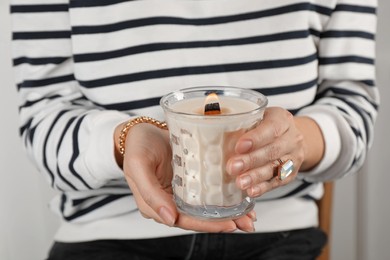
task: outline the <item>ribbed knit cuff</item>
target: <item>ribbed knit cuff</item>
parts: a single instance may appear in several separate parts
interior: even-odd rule
[[[123,172],[116,162],[114,150],[115,149],[114,132],[117,125],[129,119],[128,115],[112,111],[108,111],[104,112],[100,112],[98,116],[95,116],[92,120],[90,142],[85,153],[85,163],[91,175],[99,182],[103,184],[109,180],[123,178]]]
[[[337,123],[332,116],[326,113],[322,113],[313,111],[307,111],[298,115],[303,115],[309,117],[314,120],[319,126],[321,130],[324,139],[325,147],[324,155],[322,159],[318,165],[309,171],[302,173],[306,176],[312,176],[320,174],[324,172],[332,166],[336,161],[339,156],[341,149],[341,142],[340,135],[338,131]]]

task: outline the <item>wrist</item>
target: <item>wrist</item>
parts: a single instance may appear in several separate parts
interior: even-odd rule
[[[147,123],[155,126],[161,129],[168,130],[167,126],[165,122],[161,122],[155,119],[145,116],[140,116],[123,123],[119,124],[115,129],[114,134],[115,149],[114,154],[115,152],[115,158],[117,162],[118,166],[122,167],[123,165],[123,160],[125,153],[125,148],[126,138],[131,128],[138,124],[145,123]]]
[[[127,122],[123,122],[115,127],[114,134],[114,151],[115,159],[119,167],[122,168],[123,166],[123,157],[120,152],[119,144],[118,139],[119,141],[119,137],[123,128],[126,123]]]
[[[322,132],[318,124],[314,120],[309,117],[302,116],[298,116],[293,118],[298,129],[302,134],[304,138],[303,144],[304,154],[304,160],[301,166],[300,171],[306,171],[310,170],[319,164],[322,159],[324,155],[325,147],[324,136],[323,138]]]

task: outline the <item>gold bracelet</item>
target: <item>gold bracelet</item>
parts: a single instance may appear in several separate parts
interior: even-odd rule
[[[140,123],[148,123],[153,125],[161,129],[166,130],[168,129],[167,125],[165,122],[161,122],[157,120],[150,117],[145,116],[141,116],[134,119],[128,121],[123,127],[121,131],[118,139],[119,149],[120,154],[123,156],[125,155],[125,142],[128,132],[131,128],[132,127]]]

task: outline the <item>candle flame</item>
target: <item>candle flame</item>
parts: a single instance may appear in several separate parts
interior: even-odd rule
[[[205,102],[204,111],[204,115],[216,115],[221,114],[221,112],[218,95],[216,93],[212,92],[206,97]]]

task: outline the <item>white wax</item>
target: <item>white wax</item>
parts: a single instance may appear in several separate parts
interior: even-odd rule
[[[255,109],[259,108],[259,105],[250,101],[244,99],[231,97],[225,97],[221,96],[223,97],[219,97],[219,102],[222,114],[234,114],[243,113],[255,110]],[[200,98],[185,99],[177,102],[170,107],[173,111],[186,113],[191,114],[203,114],[204,110],[205,102],[205,98],[199,97]]]
[[[175,194],[186,203],[193,205],[206,206],[206,205],[223,206],[231,206],[239,204],[247,195],[237,187],[235,183],[235,178],[231,177],[226,173],[225,166],[227,161],[234,153],[234,147],[236,142],[241,135],[258,124],[262,117],[262,111],[257,111],[257,113],[249,113],[259,108],[259,105],[248,100],[232,97],[222,97],[219,99],[222,110],[223,117],[216,117],[212,115],[203,115],[205,98],[199,98],[185,99],[170,105],[170,109],[174,111],[167,113],[167,121],[170,133],[173,154],[174,186]],[[202,115],[198,117],[187,116],[180,113]]]

